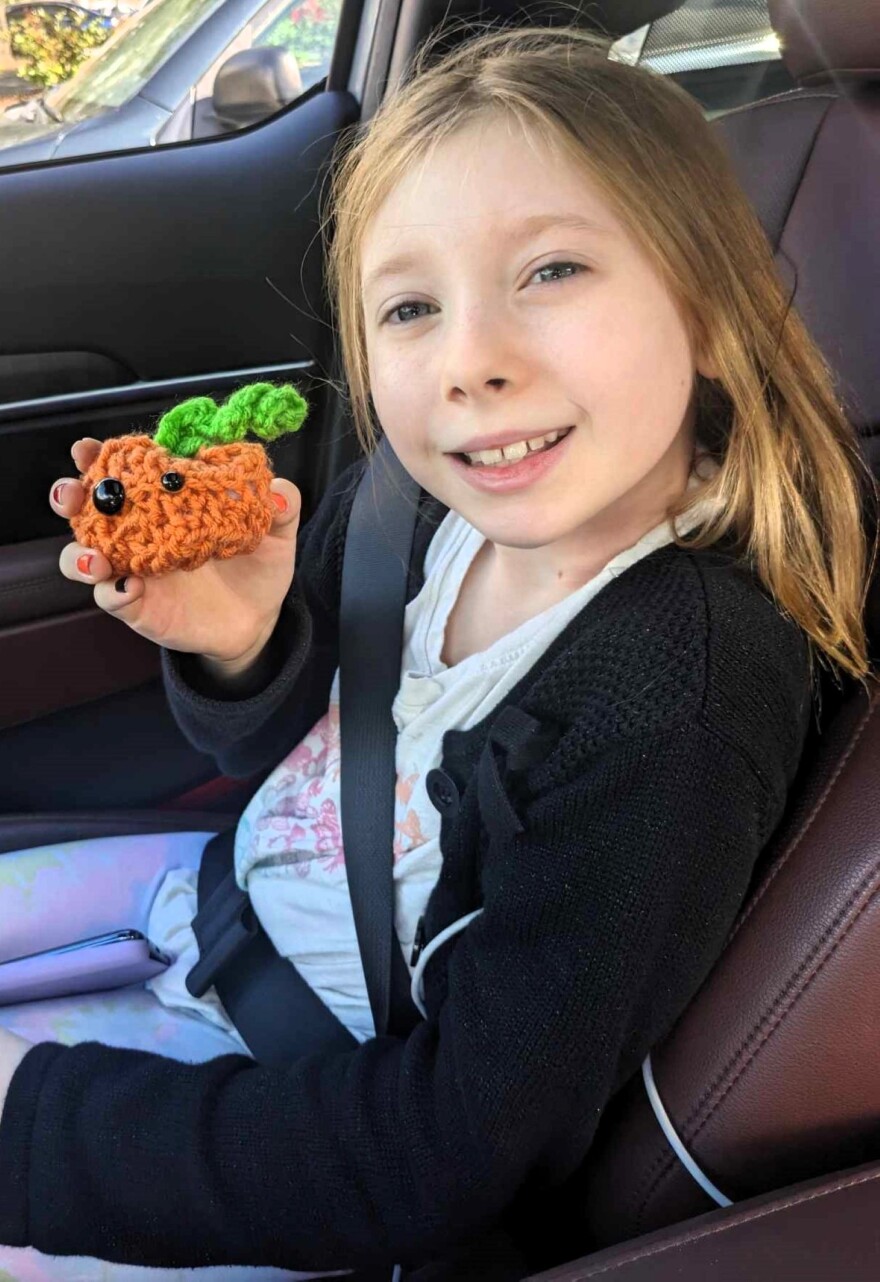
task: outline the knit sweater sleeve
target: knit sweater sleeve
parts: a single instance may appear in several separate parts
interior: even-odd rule
[[[247,686],[233,695],[210,677],[196,656],[161,648],[162,672],[171,713],[192,746],[214,756],[223,773],[240,778],[276,764],[323,712],[336,664],[339,603],[345,531],[365,459],[357,459],[325,492],[315,512],[298,533],[294,578],[274,632]]]
[[[490,1228],[530,1176],[561,1180],[581,1162],[623,1064],[634,1066],[686,1006],[718,955],[746,888],[755,859],[779,813],[785,791],[782,762],[764,762],[764,771],[697,720],[644,737],[636,735],[596,753],[578,778],[522,805],[523,832],[491,844],[483,866],[483,912],[432,956],[427,975],[446,951],[448,981],[442,1000],[428,1000],[428,1016],[406,1039],[375,1037],[350,1052],[308,1056],[282,1071],[231,1054],[197,1066],[95,1044],[36,1046],[14,1074],[0,1126],[0,1242],[155,1266],[258,1264],[313,1270],[423,1262]]]

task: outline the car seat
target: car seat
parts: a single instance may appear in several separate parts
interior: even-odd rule
[[[584,1231],[597,1248],[687,1219],[719,1204],[687,1170],[657,1119],[659,1113],[706,1184],[733,1201],[880,1155],[880,987],[875,980],[880,952],[877,889],[880,878],[880,833],[872,822],[871,768],[880,745],[879,686],[874,682],[868,695],[858,688],[839,700],[830,689],[822,725],[810,738],[788,809],[718,964],[675,1028],[650,1057],[651,1106],[645,1076],[634,1079],[609,1106],[577,1189]],[[835,371],[852,420],[859,426],[872,466],[880,465],[872,431],[880,422],[880,363],[871,351],[880,322],[876,209],[880,206],[880,17],[874,0],[769,0],[788,68],[802,88],[728,113],[715,122],[795,292],[795,304]],[[0,851],[79,837],[201,826],[194,817],[123,812],[4,817]],[[214,815],[203,826],[227,827],[238,817]],[[670,12],[682,1],[654,2],[652,10]]]
[[[872,677],[868,693],[854,682],[838,697],[830,687],[818,730],[813,726],[783,820],[757,868],[751,891],[720,960],[669,1036],[607,1109],[578,1185],[576,1202],[586,1236],[595,1247],[608,1246],[733,1202],[880,1157],[880,824],[875,816],[874,772],[880,753],[880,683]],[[875,471],[880,463],[876,434],[880,418],[880,12],[875,0],[769,0],[770,15],[797,90],[729,112],[715,122],[795,292],[795,304],[837,377],[839,391]],[[877,638],[876,594],[867,608],[869,636]]]

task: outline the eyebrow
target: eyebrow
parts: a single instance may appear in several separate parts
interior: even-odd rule
[[[559,227],[613,236],[613,230],[597,223],[581,214],[535,214],[499,230],[499,236],[510,242],[517,242],[534,237],[546,229]],[[400,274],[419,265],[421,260],[419,255],[412,251],[403,251],[381,262],[365,278],[363,284],[363,294],[384,278]]]

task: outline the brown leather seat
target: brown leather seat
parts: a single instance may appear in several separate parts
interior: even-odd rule
[[[868,694],[855,686],[811,734],[785,816],[757,871],[749,899],[732,931],[724,955],[676,1027],[605,1113],[577,1198],[594,1247],[620,1242],[723,1205],[880,1157],[880,822],[876,765],[880,757],[880,686],[878,681]],[[716,122],[794,290],[796,304],[838,378],[840,391],[871,459],[880,412],[880,8],[873,0],[772,0],[768,7],[790,72],[804,88],[733,111]]]

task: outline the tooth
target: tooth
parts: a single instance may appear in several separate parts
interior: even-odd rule
[[[543,437],[533,438],[527,441],[527,445],[530,451],[536,451],[542,448],[545,442],[545,438]]]
[[[512,462],[519,461],[527,455],[528,451],[528,446],[525,440],[503,448],[502,452],[505,459]]]
[[[482,464],[494,464],[502,461],[503,457],[503,453],[501,449],[492,449],[479,452],[476,456]]]
[[[560,435],[560,431],[553,431],[545,435],[544,439],[547,444],[552,443],[556,441]]]

